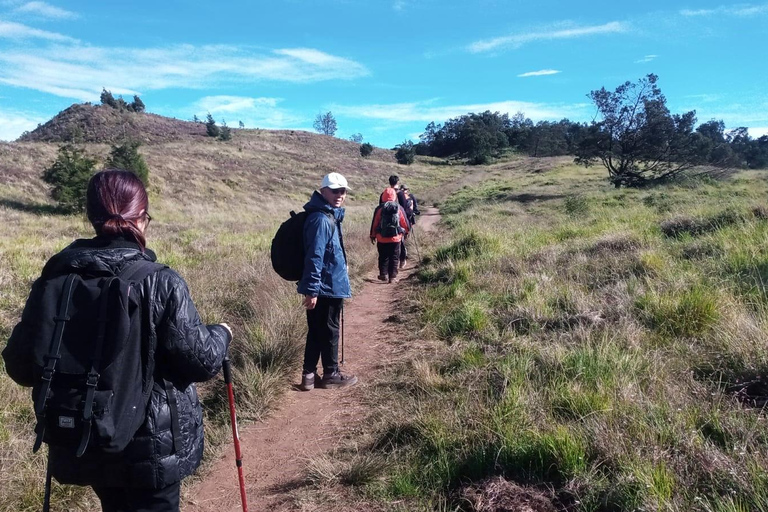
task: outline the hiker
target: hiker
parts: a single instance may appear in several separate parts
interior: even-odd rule
[[[389,186],[385,190],[385,192],[390,189],[394,190],[396,194],[399,192],[400,185],[399,182],[399,176],[395,175],[391,175],[388,179]],[[384,197],[384,192],[381,193],[380,198],[379,204],[383,204],[385,202]]]
[[[398,201],[403,207],[411,232],[415,223],[415,216],[420,215],[415,196],[413,196],[407,186],[402,184],[398,192]],[[399,268],[402,269],[407,265],[407,248],[405,238],[401,242],[399,264]]]
[[[342,206],[349,188],[346,178],[340,174],[333,172],[324,177],[319,191],[315,191],[304,207],[307,214],[303,230],[305,256],[303,273],[296,290],[304,296],[303,303],[306,310],[308,328],[300,389],[308,391],[316,387],[325,389],[346,387],[355,384],[357,380],[356,376],[342,374],[339,369],[338,350],[340,319],[344,298],[351,298],[351,293],[346,256],[343,244],[342,223],[345,211]],[[317,364],[321,358],[323,369],[322,380],[317,374]]]
[[[398,273],[401,243],[408,233],[410,229],[404,209],[398,204],[395,189],[387,188],[382,195],[384,202],[375,208],[370,230],[370,239],[372,244],[376,242],[378,253],[378,264],[379,272],[378,279],[392,283],[396,282]]]
[[[88,182],[86,212],[97,236],[90,239],[78,239],[50,259],[33,285],[21,317],[2,353],[9,376],[21,386],[43,386],[47,369],[53,377],[43,400],[43,414],[38,416],[38,440],[49,444],[48,473],[61,484],[90,485],[100,499],[103,511],[179,511],[180,481],[194,472],[202,460],[204,441],[201,406],[194,383],[212,379],[221,367],[233,334],[227,324],[203,325],[184,279],[172,269],[155,263],[156,255],[146,247],[146,231],[152,219],[148,210],[148,196],[141,180],[129,171],[110,169],[96,173]],[[136,298],[127,338],[103,335],[108,327],[96,334],[102,319],[113,318],[104,324],[113,325],[119,298],[124,302]],[[97,295],[96,300],[84,301],[82,293],[89,282],[110,283],[93,287],[107,295],[121,276],[141,274],[145,273],[117,296]],[[85,374],[79,382],[65,372],[78,363],[77,354],[84,358],[96,378],[92,393],[85,385]],[[86,397],[69,417],[61,415],[60,400],[73,386]],[[125,447],[116,452],[105,451],[110,428],[125,432]],[[61,432],[78,426],[84,434],[66,444]],[[120,403],[126,406],[131,414],[111,417],[110,407],[118,408]],[[54,351],[56,332],[63,332],[64,343]],[[95,395],[92,417],[84,412]],[[72,283],[78,283],[67,302],[63,290],[73,290]],[[106,380],[116,387],[101,390]],[[83,340],[79,332],[94,332]],[[126,404],[128,395],[139,399]],[[69,313],[60,314],[63,302]],[[55,283],[65,282],[57,290]]]

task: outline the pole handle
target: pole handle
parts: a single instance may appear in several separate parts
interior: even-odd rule
[[[231,363],[228,354],[223,361],[222,368],[223,372],[224,380],[226,384],[232,384],[232,380]]]

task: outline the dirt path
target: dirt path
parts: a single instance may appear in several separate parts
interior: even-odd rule
[[[383,374],[389,360],[395,356],[395,349],[390,342],[385,321],[392,313],[386,303],[396,301],[402,289],[378,281],[372,271],[354,298],[345,304],[344,316],[345,364],[342,371],[358,375],[360,383],[346,390],[328,390],[316,389],[310,392],[302,392],[295,388],[289,389],[284,398],[284,405],[265,422],[242,428],[240,433],[244,464],[249,510],[291,511],[296,510],[287,498],[287,491],[301,482],[307,461],[330,450],[366,416],[360,400],[375,377]],[[235,512],[241,509],[238,483],[232,450],[230,445],[215,463],[207,477],[192,488],[184,508],[188,512]],[[439,218],[437,209],[424,209],[417,225],[418,233],[432,230]],[[412,248],[407,266],[398,276],[405,280],[415,269],[415,252]]]

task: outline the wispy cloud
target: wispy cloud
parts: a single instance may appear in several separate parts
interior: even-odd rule
[[[19,23],[11,22],[0,20],[0,39],[24,40],[27,39],[40,39],[58,42],[76,42],[76,39],[60,34],[33,28]]]
[[[15,140],[19,135],[25,131],[31,131],[40,123],[44,123],[47,119],[46,117],[33,114],[29,114],[10,111],[6,111],[0,110],[0,140]]]
[[[702,16],[725,15],[744,17],[749,17],[764,14],[768,14],[768,4],[757,5],[741,4],[742,5],[728,6],[720,6],[713,9],[701,9],[693,10],[685,9],[680,11],[681,15],[689,17]]]
[[[406,2],[403,0],[395,0],[392,6],[395,11],[402,11],[406,6]]]
[[[642,58],[635,61],[635,63],[646,63],[650,62],[654,60],[658,57],[658,55],[652,54],[650,55],[646,55]]]
[[[304,117],[287,109],[280,107],[281,98],[229,96],[220,95],[201,98],[190,108],[202,119],[209,111],[216,120],[226,120],[229,125],[234,127],[236,122],[241,121],[249,128],[269,128],[273,129],[297,127],[306,124],[308,120]]]
[[[628,27],[625,23],[613,21],[602,25],[598,25],[579,27],[574,27],[554,28],[550,30],[512,34],[487,40],[482,40],[471,43],[466,49],[473,53],[479,53],[502,49],[513,49],[521,47],[525,44],[537,41],[560,39],[567,39],[604,34],[609,34],[622,33],[628,31]]]
[[[552,69],[543,69],[545,70],[534,71],[523,73],[516,76],[519,77],[527,77],[544,76],[557,74],[562,72],[561,71]]]
[[[534,120],[559,119],[566,117],[574,119],[587,119],[590,104],[575,104],[565,105],[525,102],[510,100],[506,101],[487,103],[444,106],[434,106],[432,102],[421,102],[390,104],[375,104],[351,106],[339,105],[333,105],[330,109],[338,116],[345,116],[353,118],[365,118],[399,123],[414,122],[440,122],[472,112],[476,113],[489,111],[513,114],[517,112],[522,112],[528,117]]]
[[[28,2],[14,9],[16,13],[32,14],[51,19],[75,19],[79,17],[79,14],[39,1],[34,1]]]
[[[103,86],[118,94],[135,94],[140,91],[174,88],[197,88],[242,82],[265,81],[308,83],[329,80],[345,80],[366,76],[370,73],[365,66],[355,61],[307,48],[279,49],[266,53],[248,48],[220,45],[199,46],[183,45],[165,48],[134,49],[130,48],[102,48],[75,44],[71,45],[55,45],[45,49],[8,51],[0,52],[0,83],[33,89],[64,97],[87,101],[96,100]]]

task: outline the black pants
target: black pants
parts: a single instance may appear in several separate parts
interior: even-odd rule
[[[328,374],[338,371],[338,350],[340,319],[340,315],[343,304],[343,299],[318,297],[315,308],[307,311],[307,317],[308,329],[305,349],[303,369],[304,373],[312,373],[316,371],[318,360],[322,358],[323,371]]]
[[[160,489],[128,488],[92,487],[101,501],[103,512],[179,512],[180,481]]]
[[[379,275],[388,276],[392,279],[397,277],[399,264],[401,246],[400,242],[385,243],[377,242]]]

